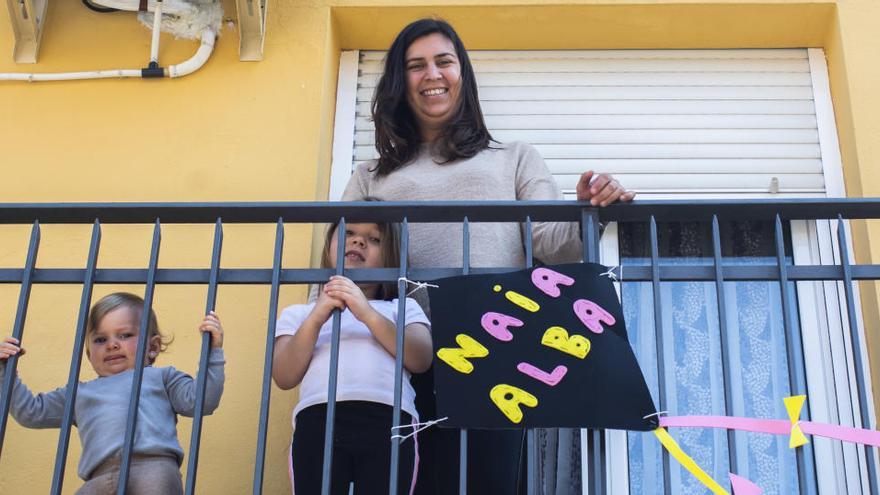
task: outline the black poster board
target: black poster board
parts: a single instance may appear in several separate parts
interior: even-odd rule
[[[457,276],[437,281],[438,287],[429,289],[434,353],[434,375],[438,417],[449,417],[442,425],[450,427],[485,428],[572,427],[621,429],[647,431],[657,427],[656,409],[627,337],[622,311],[612,281],[601,264],[579,263],[542,267],[501,274]]]

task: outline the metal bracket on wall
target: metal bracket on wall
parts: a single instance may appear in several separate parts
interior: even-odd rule
[[[48,0],[6,0],[15,38],[13,58],[16,63],[36,63],[41,38],[45,22]]]
[[[268,0],[236,0],[236,5],[237,9],[240,34],[240,48],[239,53],[241,61],[257,61],[262,60],[265,35],[266,12]]]

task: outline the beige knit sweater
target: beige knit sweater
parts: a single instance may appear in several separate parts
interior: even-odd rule
[[[343,195],[343,201],[355,201],[370,196],[386,201],[515,200],[559,200],[562,195],[541,156],[531,145],[521,142],[495,144],[471,158],[444,164],[437,163],[426,146],[416,159],[385,177],[378,177],[374,171],[375,161],[362,163],[351,177]],[[517,223],[470,223],[470,247],[471,267],[525,267],[524,226]],[[415,268],[440,267],[461,267],[463,250],[462,227],[460,223],[412,223],[409,228],[409,266]],[[575,262],[582,258],[582,246],[577,223],[537,223],[533,224],[533,251],[535,258],[547,264]]]

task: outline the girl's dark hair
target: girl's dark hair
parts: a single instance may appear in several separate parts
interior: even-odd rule
[[[391,223],[376,223],[382,235],[382,257],[383,267],[388,268],[399,268],[400,248],[398,228],[397,224]],[[330,246],[339,224],[338,221],[329,225],[325,235],[324,244],[321,260],[321,268],[335,268],[331,262],[330,251]],[[388,283],[379,284],[376,299],[389,300],[398,297],[397,282],[390,282]],[[377,201],[374,199],[370,198],[366,198],[367,201]]]
[[[392,44],[385,58],[384,71],[377,85],[372,103],[372,118],[375,125],[375,144],[379,157],[376,169],[379,176],[387,175],[417,157],[422,139],[418,125],[407,99],[406,51],[415,40],[438,32],[452,42],[461,68],[461,85],[459,105],[440,135],[433,151],[441,156],[443,163],[470,157],[487,148],[492,138],[485,124],[479,101],[475,75],[465,47],[452,26],[443,20],[426,18],[411,23],[400,32]]]

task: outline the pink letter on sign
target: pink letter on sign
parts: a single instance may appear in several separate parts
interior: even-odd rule
[[[525,324],[516,318],[496,312],[486,312],[481,319],[481,323],[484,329],[491,335],[497,339],[505,342],[513,340],[513,336],[507,327],[519,327]]]
[[[526,362],[522,362],[517,365],[517,369],[521,372],[550,386],[554,386],[560,382],[567,372],[567,367],[563,365],[556,366],[552,373],[548,373]]]
[[[603,333],[604,329],[600,321],[608,325],[614,325],[616,320],[613,316],[596,303],[586,299],[580,299],[574,302],[573,307],[574,312],[581,321],[588,329],[597,334]]]
[[[558,285],[570,286],[574,284],[574,279],[565,275],[546,268],[536,268],[531,275],[531,280],[536,287],[547,295],[553,297],[559,297],[561,292]]]

